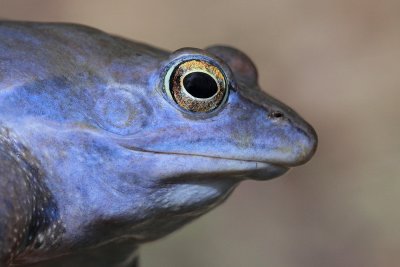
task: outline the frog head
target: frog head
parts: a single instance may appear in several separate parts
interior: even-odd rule
[[[72,183],[71,189],[79,180],[85,184],[77,194],[86,192],[93,203],[84,203],[85,208],[92,209],[94,218],[102,220],[93,225],[93,218],[87,217],[87,225],[98,227],[94,233],[102,232],[104,236],[114,237],[116,230],[141,242],[156,239],[205,213],[222,202],[240,182],[246,179],[266,180],[282,175],[291,167],[302,164],[309,160],[316,149],[317,139],[314,129],[294,111],[262,90],[258,84],[256,67],[247,56],[234,48],[218,46],[204,50],[189,48],[181,49],[163,58],[151,69],[147,65],[138,71],[141,75],[141,83],[109,83],[103,89],[87,96],[86,103],[92,103],[91,107],[81,112],[93,120],[90,130],[72,132],[80,138],[61,137],[60,141],[75,140],[62,160],[68,157],[68,164],[61,172],[81,170],[80,175]],[[70,172],[58,174],[63,177],[70,177],[74,175]],[[109,228],[109,220],[113,221],[119,227]],[[83,222],[74,218],[70,225]]]
[[[41,240],[33,250],[55,248],[62,250],[92,246],[121,239],[131,239],[138,244],[161,237],[208,211],[222,202],[240,182],[246,179],[266,180],[282,175],[291,167],[307,162],[314,154],[317,144],[317,137],[314,129],[294,111],[268,94],[258,86],[257,72],[253,63],[243,52],[230,47],[216,46],[205,49],[184,48],[171,53],[109,35],[87,27],[59,24],[20,24],[1,31],[3,41],[0,45],[0,56],[7,65],[0,65],[0,104],[0,121],[15,134],[15,138],[35,159],[41,174],[40,182],[46,191],[45,199],[51,199],[52,218],[47,218],[62,228],[60,237],[40,226],[33,237]],[[31,218],[40,225],[44,218]],[[40,192],[35,195],[36,200],[44,197]],[[13,39],[8,34],[14,31]],[[45,204],[41,209],[49,209]]]

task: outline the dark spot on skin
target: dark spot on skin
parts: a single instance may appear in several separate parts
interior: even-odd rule
[[[273,111],[269,113],[268,117],[274,119],[279,119],[284,118],[284,114],[282,112],[278,111]]]
[[[41,247],[42,243],[43,242],[37,241],[34,245],[34,249],[37,249]]]

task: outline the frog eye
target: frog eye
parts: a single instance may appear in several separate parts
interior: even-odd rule
[[[166,92],[180,107],[188,111],[195,112],[210,112],[221,106],[227,96],[227,88],[225,78],[220,69],[216,66],[201,60],[189,60],[191,61],[186,61],[172,68],[167,74],[165,81]]]

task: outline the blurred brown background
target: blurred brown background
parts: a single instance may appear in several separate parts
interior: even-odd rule
[[[260,82],[264,89],[293,107],[313,125],[319,134],[320,144],[314,159],[306,165],[295,169],[283,177],[267,182],[244,182],[225,204],[183,229],[160,241],[142,247],[142,263],[144,267],[251,266],[304,267],[314,266],[343,267],[400,266],[400,213],[397,205],[400,200],[400,2],[396,0],[273,0],[269,1],[209,0],[196,1],[188,0],[156,1],[0,0],[0,18],[42,21],[66,21],[87,24],[104,30],[171,50],[186,46],[202,47],[220,42],[240,48],[252,57],[259,68]]]

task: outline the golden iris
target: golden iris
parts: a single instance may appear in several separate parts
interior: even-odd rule
[[[219,68],[205,61],[197,60],[190,60],[182,63],[175,67],[171,72],[167,73],[166,86],[168,87],[167,94],[183,109],[193,112],[209,112],[214,110],[222,104],[227,94],[226,82],[224,76]]]

